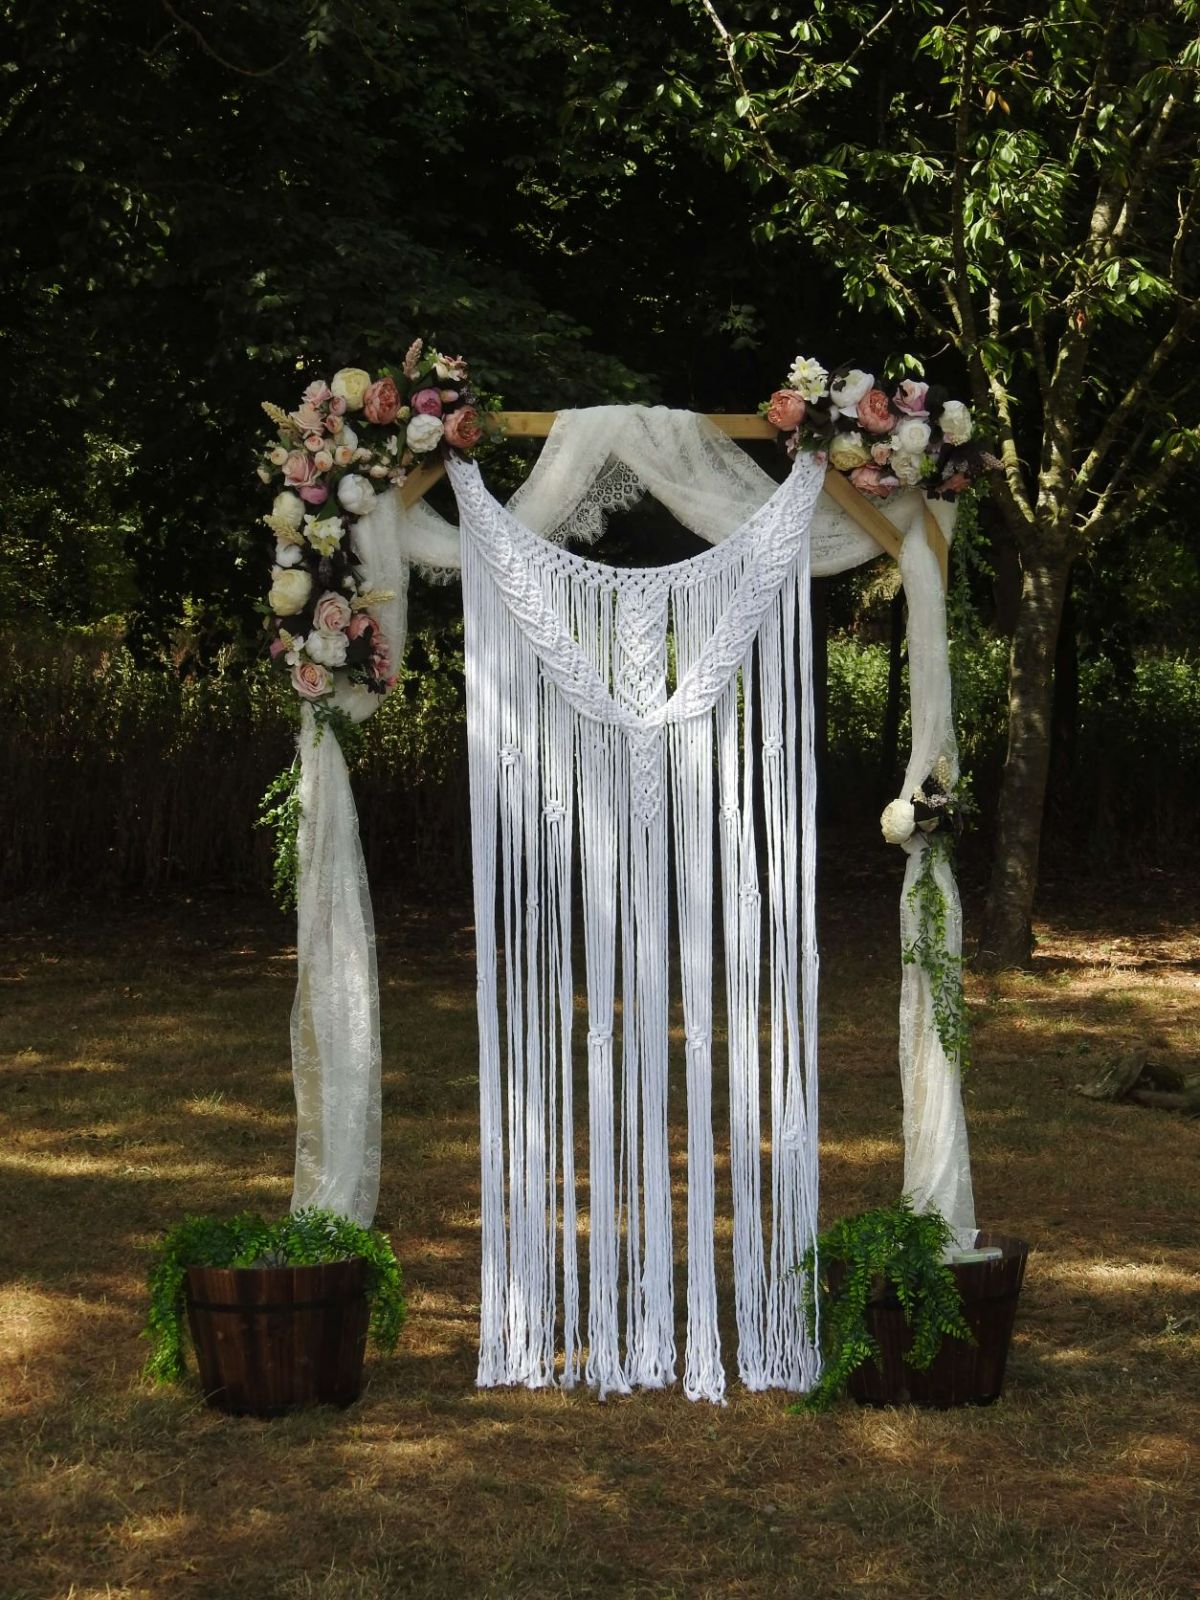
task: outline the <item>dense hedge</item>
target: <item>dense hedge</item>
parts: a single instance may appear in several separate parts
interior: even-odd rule
[[[138,667],[123,647],[78,640],[39,647],[0,645],[0,709],[7,735],[0,760],[5,842],[0,877],[4,893],[115,888],[140,893],[218,884],[257,890],[269,882],[269,840],[253,826],[258,800],[272,775],[291,758],[294,736],[287,689],[266,665],[185,679],[164,668]],[[1050,816],[1055,838],[1102,859],[1120,854],[1157,862],[1190,845],[1200,778],[1200,661],[1152,656],[1138,663],[1130,683],[1118,684],[1105,663],[1084,663],[1074,763],[1059,763]],[[467,880],[468,842],[460,635],[444,631],[415,637],[399,689],[375,717],[353,776],[369,867],[375,884],[432,886]],[[841,637],[829,643],[826,817],[869,824],[897,778],[887,774],[881,739],[888,678],[885,648]],[[992,640],[955,653],[958,717],[964,759],[986,820],[1003,758],[1005,647]]]

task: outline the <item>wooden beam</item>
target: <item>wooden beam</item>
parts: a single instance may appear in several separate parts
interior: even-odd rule
[[[859,525],[887,553],[898,560],[901,547],[900,539],[895,529],[882,513],[860,494],[839,471],[828,469],[823,487],[825,493]]]

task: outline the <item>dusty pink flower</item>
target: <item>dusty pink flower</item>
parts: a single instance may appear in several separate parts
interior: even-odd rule
[[[371,629],[373,625],[369,614],[363,610],[352,614],[345,631],[349,640],[355,640],[361,637]]]
[[[411,407],[414,414],[441,417],[443,409],[441,399],[438,391],[430,388],[424,388],[414,393],[410,398]]]
[[[860,426],[870,433],[881,434],[890,432],[893,425],[893,416],[889,399],[882,389],[872,388],[858,402],[856,408],[856,416]]]
[[[321,379],[310,384],[303,392],[302,399],[306,405],[319,406],[329,400],[331,395],[331,390]]]
[[[269,649],[269,654],[272,660],[277,659],[278,656],[284,653],[287,647],[282,640],[277,637],[270,642]]]
[[[317,406],[310,404],[303,404],[293,416],[293,420],[302,433],[319,433],[323,430],[324,422],[324,415]]]
[[[849,473],[849,480],[853,487],[861,493],[885,499],[898,485],[898,481],[894,476],[886,475],[879,466],[869,464],[857,467]]]
[[[385,426],[394,420],[400,404],[400,398],[394,379],[386,376],[369,385],[364,396],[363,411],[368,422]]]
[[[339,414],[331,413],[325,418],[325,427],[327,432],[331,435],[336,436],[342,432],[344,425],[343,417]]]
[[[344,396],[334,396],[330,395],[328,408],[330,416],[343,416],[347,408],[347,403]]]
[[[311,483],[316,471],[310,454],[297,450],[289,453],[283,466],[284,480],[290,485],[296,487],[306,485]]]
[[[318,631],[328,634],[346,631],[352,618],[351,608],[344,596],[332,591],[327,591],[317,601],[313,615],[313,625]]]
[[[301,487],[299,491],[301,499],[310,505],[317,506],[324,504],[328,497],[329,491],[325,484],[309,483]]]
[[[882,441],[874,443],[871,447],[871,456],[874,463],[880,466],[886,466],[891,458],[892,448],[890,444]]]
[[[894,398],[894,404],[898,410],[908,415],[922,417],[927,416],[926,399],[928,384],[911,380],[905,380],[898,385]]]
[[[470,450],[479,442],[483,431],[474,408],[468,406],[449,413],[444,419],[444,437],[451,446],[464,450]]]
[[[970,477],[962,471],[952,473],[937,485],[937,493],[960,493],[966,490],[970,485]]]
[[[307,436],[305,440],[305,447],[309,452],[315,453],[323,448],[324,442],[324,438],[322,434],[318,433],[314,433]]]
[[[312,661],[303,660],[296,663],[292,670],[291,677],[292,686],[301,697],[311,700],[316,700],[331,692],[333,685],[331,677],[326,668]]]
[[[802,395],[792,389],[782,389],[774,392],[767,415],[768,422],[783,432],[791,432],[803,421],[806,413],[806,403]]]

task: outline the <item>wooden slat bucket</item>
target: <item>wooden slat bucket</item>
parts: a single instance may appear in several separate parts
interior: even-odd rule
[[[1029,1246],[1019,1239],[983,1232],[978,1236],[978,1247],[999,1247],[1003,1253],[999,1260],[959,1264],[951,1267],[962,1297],[964,1318],[976,1338],[972,1345],[953,1338],[944,1339],[938,1355],[927,1372],[916,1371],[905,1364],[902,1353],[911,1345],[912,1333],[893,1290],[879,1282],[867,1312],[869,1326],[881,1349],[881,1363],[865,1362],[849,1379],[848,1392],[860,1405],[879,1406],[910,1403],[929,1408],[990,1404],[1002,1394],[1009,1347]]]
[[[187,1310],[202,1387],[209,1405],[234,1413],[270,1416],[312,1404],[348,1405],[360,1395],[369,1310],[365,1292],[367,1262],[358,1258],[312,1266],[225,1269],[192,1267],[187,1270]]]

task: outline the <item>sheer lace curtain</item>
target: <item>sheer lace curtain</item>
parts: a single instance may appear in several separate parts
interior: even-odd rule
[[[302,835],[299,975],[293,1029],[299,1110],[296,1204],[327,1193],[359,1220],[369,1221],[375,1193],[370,1173],[378,1158],[378,1031],[369,1002],[364,1009],[365,1027],[340,1015],[337,972],[349,971],[370,996],[376,984],[367,888],[345,840],[357,828],[344,768],[327,740],[314,750],[306,738],[301,759],[321,758],[320,775],[304,774],[310,801]],[[606,407],[560,413],[542,452],[511,506],[526,528],[557,542],[598,537],[607,513],[650,493],[703,540],[716,544],[738,528],[774,493],[778,485],[737,445],[700,417],[663,408]],[[902,968],[901,1049],[904,1096],[905,1188],[923,1205],[941,1209],[964,1241],[974,1234],[969,1159],[958,1075],[939,1047],[919,969]],[[881,509],[903,538],[901,566],[909,601],[909,643],[914,743],[905,792],[928,773],[939,753],[954,757],[944,611],[936,563],[924,537],[921,496],[913,491],[883,503]],[[397,592],[390,616],[383,619],[400,659],[408,568],[453,572],[462,567],[460,532],[423,502],[407,511],[392,493],[358,524],[355,537],[372,581]],[[823,494],[811,522],[812,575],[833,575],[877,557],[878,545]],[[347,878],[357,884],[357,910],[338,894],[325,852],[339,839]],[[953,530],[953,507],[934,501],[930,506],[948,538]],[[356,718],[375,709],[352,694],[347,708]],[[345,1142],[333,1139],[330,1130],[343,1122],[357,1130]],[[953,909],[958,898],[947,868],[941,885]],[[910,858],[905,892],[916,869]],[[331,827],[330,810],[342,820]]]

